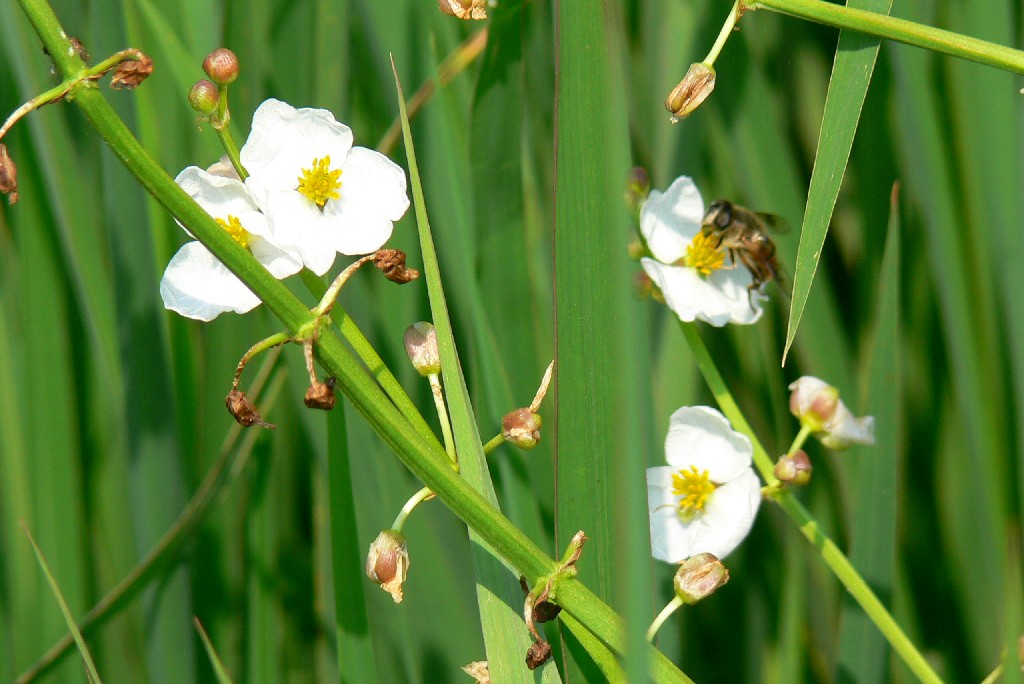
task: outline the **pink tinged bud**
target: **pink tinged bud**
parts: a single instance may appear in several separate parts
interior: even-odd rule
[[[8,200],[11,205],[15,204],[18,198],[17,185],[17,169],[16,165],[9,155],[7,145],[0,143],[0,193],[8,194]]]
[[[530,408],[521,408],[510,412],[505,415],[502,422],[502,435],[505,440],[523,449],[532,449],[540,442],[540,430],[542,423],[541,415],[531,412]]]
[[[239,62],[237,57],[231,50],[222,47],[214,50],[206,57],[203,63],[203,69],[213,82],[222,85],[229,84],[237,78],[239,71]]]
[[[409,559],[406,539],[401,533],[395,530],[383,530],[370,546],[366,563],[366,574],[373,581],[380,584],[382,588],[390,594],[396,603],[401,603],[403,599],[402,585],[406,579],[409,563]]]
[[[727,569],[715,555],[706,551],[695,555],[682,562],[673,580],[676,595],[686,604],[694,604],[712,594],[729,580],[729,573]]]
[[[792,391],[790,402],[791,412],[800,419],[801,423],[815,432],[825,446],[837,450],[844,449],[854,444],[874,445],[874,418],[870,416],[856,418],[839,398],[838,390],[818,378],[810,376],[803,376],[789,386]]]
[[[649,176],[645,168],[641,167],[634,167],[630,172],[627,183],[626,198],[627,204],[636,211],[639,211],[640,207],[650,194],[651,186]]]
[[[682,80],[672,91],[666,99],[665,106],[672,114],[673,122],[688,116],[701,105],[706,98],[711,94],[715,87],[716,73],[713,67],[702,63],[696,63],[691,65],[687,73]]]
[[[209,116],[215,112],[218,104],[219,96],[219,89],[214,83],[206,79],[202,79],[194,84],[190,90],[188,96],[188,100],[191,107],[196,112],[205,116]]]
[[[441,369],[436,333],[433,325],[428,322],[418,322],[406,329],[404,336],[404,342],[406,350],[412,364],[422,376],[437,375]]]
[[[774,467],[774,474],[780,481],[799,486],[804,486],[810,482],[812,467],[809,457],[804,450],[800,449],[790,455],[783,455]]]

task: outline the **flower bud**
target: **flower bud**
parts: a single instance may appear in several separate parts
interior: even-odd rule
[[[523,449],[532,449],[537,445],[540,439],[540,431],[542,420],[540,415],[532,412],[529,408],[520,408],[506,414],[502,421],[502,434],[505,440]]]
[[[212,81],[220,85],[230,84],[237,78],[239,71],[239,62],[237,56],[228,48],[221,47],[214,50],[206,57],[203,63],[203,69]]]
[[[409,559],[406,539],[401,533],[392,529],[381,532],[371,545],[368,554],[366,564],[366,574],[373,581],[380,584],[382,588],[390,594],[396,603],[401,603],[403,599],[402,586],[406,579],[409,563]]]
[[[219,99],[219,89],[214,83],[205,79],[196,82],[189,91],[188,98],[189,104],[194,111],[205,116],[209,116],[215,112],[217,108]]]
[[[729,573],[727,569],[715,555],[706,551],[695,555],[682,562],[673,580],[676,595],[686,604],[694,604],[713,593],[729,580]]]
[[[332,410],[336,403],[336,398],[334,392],[334,387],[337,380],[333,377],[329,377],[326,382],[315,382],[311,384],[306,393],[304,399],[305,405],[309,408],[325,410]]]
[[[226,406],[231,414],[239,424],[248,427],[255,425],[273,429],[275,425],[264,422],[261,418],[255,406],[246,396],[241,390],[233,389],[228,394],[225,401]]]
[[[487,18],[486,7],[486,0],[438,0],[439,9],[444,13],[466,20],[482,20]]]
[[[812,470],[810,459],[804,450],[799,449],[790,455],[783,455],[774,467],[774,474],[780,481],[799,486],[804,486],[809,483]]]
[[[419,270],[406,267],[406,255],[403,251],[395,249],[381,249],[374,254],[374,263],[377,268],[384,273],[385,277],[398,284],[404,284],[419,277]]]
[[[552,650],[550,643],[545,640],[535,642],[529,647],[525,661],[529,670],[534,670],[541,666],[551,657]]]
[[[135,50],[135,57],[121,61],[115,69],[111,82],[111,87],[115,89],[134,89],[152,73],[154,66],[152,61],[147,55]]]
[[[12,205],[16,203],[18,199],[17,184],[17,168],[14,162],[9,155],[7,145],[0,143],[0,192],[8,195],[9,204]]]
[[[855,418],[852,413],[839,398],[838,390],[818,378],[810,376],[803,376],[788,386],[792,391],[790,402],[791,412],[800,419],[801,423],[815,432],[825,446],[837,450],[845,449],[853,444],[874,445],[874,418],[870,416]]]
[[[436,333],[433,325],[428,322],[418,322],[406,329],[404,336],[404,342],[407,353],[413,365],[422,376],[437,375],[441,369]]]
[[[712,66],[702,63],[695,63],[690,66],[687,73],[679,84],[674,88],[666,99],[665,106],[672,114],[672,121],[675,122],[690,115],[711,93],[715,87],[716,73]]]

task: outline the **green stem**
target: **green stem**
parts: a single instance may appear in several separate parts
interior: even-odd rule
[[[498,433],[495,437],[491,438],[483,447],[484,453],[489,454],[495,449],[502,444],[505,440],[503,433]]]
[[[238,145],[230,131],[226,120],[222,125],[213,127],[217,134],[227,155],[239,177],[243,182],[249,175],[240,160],[240,153]]]
[[[646,633],[646,638],[648,642],[652,642],[656,634],[665,621],[679,608],[684,604],[678,596],[674,596],[672,600],[665,606],[652,623]]]
[[[428,487],[424,487],[414,494],[405,504],[393,522],[391,529],[401,532],[408,517],[417,506],[432,495],[431,491]]]
[[[786,453],[787,455],[792,456],[797,450],[801,449],[803,445],[812,432],[811,428],[805,425],[804,424]]]
[[[713,65],[726,42],[731,35],[739,18],[740,0],[736,0],[713,46],[703,61],[703,63],[709,67]]]
[[[741,0],[741,11],[754,10],[763,8],[842,29],[847,29],[924,48],[1024,75],[1024,52],[982,40],[886,15],[848,7],[818,0]]]
[[[753,446],[755,463],[767,483],[772,499],[787,513],[807,539],[817,548],[824,562],[858,603],[921,682],[940,683],[940,679],[839,548],[820,529],[816,521],[788,489],[778,487],[778,480],[774,477],[772,463],[729,391],[698,331],[695,323],[681,323],[681,328],[703,376],[725,415],[736,429],[749,437]]]
[[[458,458],[448,413],[444,398],[444,394],[439,375],[437,374],[430,374],[428,378],[433,398],[441,427],[446,452],[454,465],[458,469]]]

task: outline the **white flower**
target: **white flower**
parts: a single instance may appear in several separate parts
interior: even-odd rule
[[[811,428],[820,439],[824,445],[832,449],[841,450],[854,444],[873,445],[875,441],[874,434],[874,416],[867,416],[857,419],[839,397],[838,390],[817,377],[803,376],[789,385],[791,391],[790,408],[793,415],[799,418],[802,424]]]
[[[226,311],[245,313],[260,304],[259,298],[247,287],[200,242],[192,241],[183,245],[170,261],[161,280],[160,291],[166,308],[193,319],[208,321]],[[175,181],[236,240],[245,247],[278,279],[294,274],[303,267],[297,255],[283,250],[267,241],[269,227],[266,218],[258,209],[254,200],[239,180],[209,173],[195,166],[184,169]]]
[[[741,264],[727,264],[723,254],[700,232],[705,209],[699,190],[689,177],[681,176],[663,193],[653,190],[640,210],[640,230],[654,258],[642,258],[641,263],[646,272],[663,293],[666,304],[685,322],[701,320],[720,327],[727,323],[748,324],[756,322],[762,314],[760,302],[768,299],[758,291],[748,289],[753,282],[750,272]]]
[[[249,175],[245,183],[270,221],[273,242],[284,249],[296,249],[307,267],[320,276],[332,266],[337,253],[352,255],[373,253],[391,237],[394,222],[403,216],[409,205],[405,174],[401,168],[382,154],[362,147],[353,147],[353,132],[325,109],[297,109],[279,100],[268,99],[254,113],[250,135],[240,153],[242,163]]]
[[[668,465],[646,469],[653,557],[666,562],[677,563],[698,553],[709,552],[722,559],[746,537],[751,528],[761,500],[760,483],[752,468],[752,446],[746,436],[732,430],[726,418],[714,408],[699,406],[679,408],[671,417],[665,448]]]

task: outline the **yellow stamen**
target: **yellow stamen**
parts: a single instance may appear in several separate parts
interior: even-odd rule
[[[673,484],[672,493],[679,498],[678,507],[680,516],[685,519],[691,518],[703,510],[708,499],[715,490],[717,486],[709,480],[707,470],[698,471],[696,465],[691,465],[689,470],[682,470],[672,474],[672,480]]]
[[[683,264],[697,270],[699,274],[706,277],[714,271],[723,267],[725,254],[718,249],[713,240],[708,234],[702,231],[695,236],[688,247],[686,255],[682,260]]]
[[[342,169],[330,170],[330,155],[320,158],[314,158],[311,167],[307,169],[302,169],[301,175],[298,179],[298,192],[317,204],[322,209],[328,199],[336,199],[340,197],[338,190],[341,186],[340,177]]]
[[[241,224],[237,217],[229,215],[227,220],[216,218],[217,223],[242,247],[248,249],[251,236]]]

